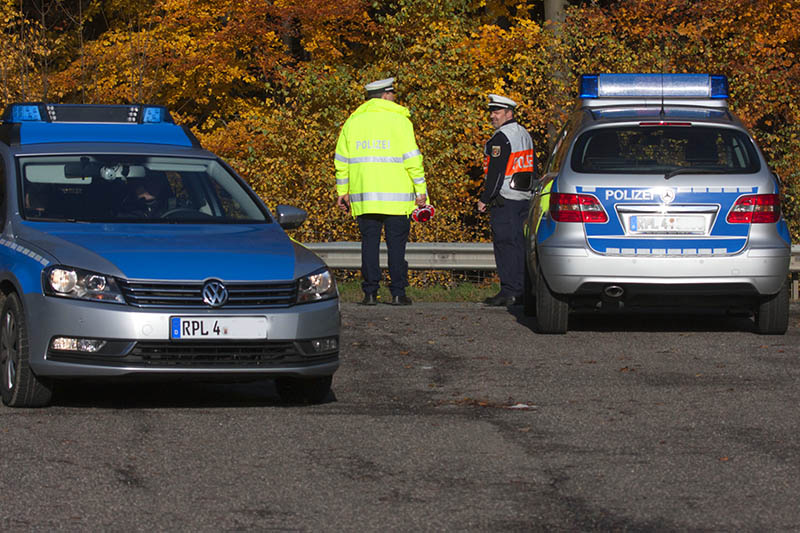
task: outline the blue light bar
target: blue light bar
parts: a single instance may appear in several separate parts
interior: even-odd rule
[[[175,124],[167,109],[162,106],[145,106],[138,104],[108,105],[76,104],[16,103],[8,105],[1,119],[6,123],[13,123],[34,122],[88,124],[92,123],[125,124],[153,124],[166,123]]]
[[[582,75],[580,79],[579,92],[581,98],[632,98],[723,99],[729,97],[727,76],[721,75],[695,74],[599,74],[597,75]]]
[[[5,143],[15,146],[41,144],[86,143],[134,143],[200,147],[199,142],[188,128],[176,125],[167,108],[163,106],[133,104],[103,105],[27,103],[15,103],[7,106],[2,115],[2,122],[13,127],[0,128],[0,135],[5,135]]]
[[[38,104],[12,104],[4,115],[4,121],[17,123],[22,122],[40,122],[43,120],[41,114],[40,109]]]

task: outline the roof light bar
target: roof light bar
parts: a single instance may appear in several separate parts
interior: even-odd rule
[[[728,77],[722,75],[695,74],[592,74],[580,76],[579,91],[580,98],[681,98],[724,99],[729,97]]]
[[[38,122],[57,123],[96,123],[119,124],[139,124],[146,123],[151,124],[164,123],[175,124],[165,106],[144,106],[139,104],[127,105],[100,105],[66,104],[18,103],[7,106],[2,117],[3,122],[8,123]]]

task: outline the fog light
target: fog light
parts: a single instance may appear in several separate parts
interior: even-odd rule
[[[51,349],[55,351],[66,351],[94,353],[99,351],[106,345],[106,341],[97,339],[59,337],[55,337],[51,343]]]
[[[321,352],[334,351],[338,349],[338,341],[336,337],[330,337],[332,338],[315,339],[311,341],[311,346],[315,352]]]

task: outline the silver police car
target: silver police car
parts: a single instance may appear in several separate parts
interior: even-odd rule
[[[603,74],[581,76],[579,101],[559,136],[536,188],[525,230],[528,277],[524,300],[526,314],[535,315],[541,333],[566,333],[570,310],[625,306],[701,306],[752,312],[756,333],[783,334],[788,327],[790,235],[781,211],[780,180],[770,169],[751,135],[727,106],[728,82],[725,76],[698,74]]]
[[[104,106],[16,104],[7,107],[0,130],[0,188],[3,200],[0,215],[0,288],[3,304],[0,313],[0,385],[3,403],[10,406],[46,406],[58,381],[80,378],[103,379],[185,378],[229,381],[274,378],[281,397],[293,402],[321,402],[329,395],[332,376],[338,367],[340,319],[338,293],[333,275],[319,257],[287,236],[285,229],[296,228],[306,219],[304,210],[280,205],[273,214],[239,176],[217,156],[203,149],[188,129],[176,125],[165,108],[158,106]]]

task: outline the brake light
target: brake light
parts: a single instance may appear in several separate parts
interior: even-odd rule
[[[640,122],[638,126],[646,127],[669,126],[678,126],[685,127],[692,126],[691,122],[662,121],[661,121],[655,121],[651,122]]]
[[[739,223],[775,223],[780,219],[781,211],[780,197],[776,194],[763,194],[761,195],[749,195],[740,197],[731,209],[727,217],[727,222],[732,224]]]
[[[608,221],[608,216],[600,203],[596,197],[590,195],[559,193],[551,193],[550,204],[550,214],[554,221],[563,222],[604,223]]]

